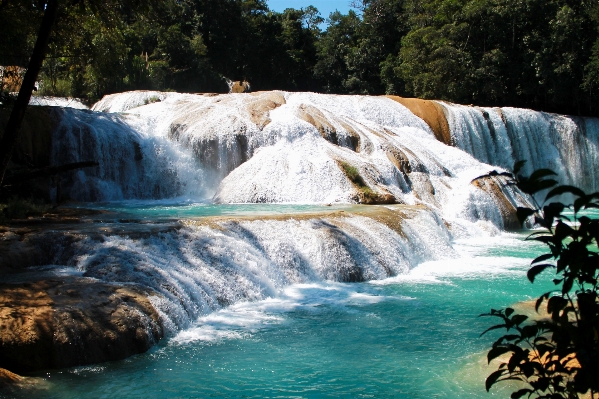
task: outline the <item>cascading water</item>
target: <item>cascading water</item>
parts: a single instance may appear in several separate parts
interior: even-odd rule
[[[51,159],[52,164],[64,164],[85,161],[99,161],[99,167],[82,170],[69,174],[61,184],[65,189],[63,195],[80,201],[98,201],[132,199],[144,199],[174,197],[184,194],[201,194],[202,174],[194,159],[167,139],[146,135],[142,129],[136,130],[126,123],[128,117],[120,117],[116,115],[93,113],[89,111],[65,108],[54,112],[60,112],[59,118],[60,122],[53,136],[54,145],[52,150]]]
[[[475,315],[488,310],[486,304],[510,305],[531,289],[523,276],[530,258],[540,255],[538,248],[500,230],[514,225],[514,208],[528,200],[499,177],[472,180],[495,169],[509,169],[516,159],[529,159],[528,170],[549,166],[565,177],[565,181],[593,191],[598,185],[594,167],[598,159],[599,119],[574,118],[516,109],[474,108],[442,103],[451,133],[451,145],[444,144],[425,122],[393,98],[274,92],[219,95],[198,95],[152,92],[132,92],[107,96],[91,110],[55,109],[60,122],[53,138],[52,163],[57,164],[96,160],[101,166],[70,173],[61,183],[64,195],[81,201],[114,201],[99,206],[115,214],[100,214],[93,226],[71,231],[49,231],[44,237],[45,246],[51,247],[49,264],[74,266],[77,274],[107,282],[145,286],[170,338],[167,345],[122,365],[91,368],[51,374],[54,379],[65,381],[63,387],[49,389],[59,397],[122,395],[150,397],[214,396],[283,397],[317,394],[323,397],[356,397],[366,393],[381,397],[433,397],[469,397],[482,391],[481,375],[469,386],[451,384],[485,372],[476,359],[485,346],[475,339],[486,328]],[[245,338],[254,334],[259,337],[230,345],[217,337]],[[175,392],[156,388],[157,379],[177,387]],[[397,203],[393,205],[349,206],[358,202]],[[281,332],[258,331],[272,322]],[[177,384],[164,374],[176,368]],[[235,214],[235,207],[247,209]]]
[[[575,183],[591,188],[596,184],[592,165],[598,156],[599,121],[570,118],[517,109],[481,109],[444,103],[454,147],[438,141],[428,125],[399,103],[388,98],[275,92],[220,95],[197,95],[151,92],[132,92],[108,96],[92,108],[110,113],[63,109],[54,139],[53,162],[62,163],[93,160],[100,162],[99,168],[74,172],[63,184],[72,198],[84,201],[181,198],[196,200],[212,196],[216,203],[353,203],[371,199],[425,206],[417,211],[419,227],[399,212],[385,217],[400,220],[401,228],[394,230],[376,218],[390,211],[382,208],[376,216],[316,217],[304,220],[225,222],[187,227],[137,240],[116,235],[81,241],[78,255],[58,262],[74,264],[90,276],[112,281],[139,283],[156,291],[155,304],[172,331],[187,327],[202,314],[240,301],[261,299],[273,295],[287,285],[315,281],[353,281],[376,280],[405,273],[421,262],[452,254],[451,242],[455,237],[497,233],[497,228],[514,227],[514,208],[527,199],[499,178],[471,181],[497,167],[508,168],[516,158],[531,158],[529,168],[553,167]],[[347,167],[355,169],[359,180],[349,178]],[[572,148],[581,150],[577,158]]]
[[[482,162],[510,169],[517,160],[528,160],[523,173],[529,174],[535,169],[546,168],[554,170],[562,183],[576,185],[589,192],[599,191],[599,183],[595,165],[599,164],[599,120],[595,118],[572,117],[514,108],[483,108],[441,103],[445,109],[451,132],[453,144]]]
[[[452,237],[440,217],[433,212],[417,207],[394,207],[377,210],[373,214],[339,211],[291,216],[212,219],[186,221],[183,226],[156,233],[137,234],[134,239],[127,233],[89,237],[76,241],[66,255],[59,251],[53,259],[53,263],[74,265],[87,276],[113,282],[134,283],[153,289],[158,294],[151,298],[171,334],[188,326],[200,316],[241,301],[254,301],[274,296],[288,285],[329,281],[354,282],[382,279],[404,273],[424,261],[450,258],[454,252],[450,243]]]

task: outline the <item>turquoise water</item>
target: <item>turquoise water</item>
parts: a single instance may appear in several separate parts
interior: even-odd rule
[[[162,219],[175,219],[214,216],[250,216],[285,214],[296,214],[340,210],[348,210],[356,206],[345,204],[326,205],[320,204],[274,204],[270,203],[264,204],[216,204],[185,200],[176,201],[168,200],[133,200],[129,201],[123,201],[91,203],[85,203],[78,205],[83,208],[100,210],[106,212],[96,218],[105,220],[129,218],[129,219],[154,221]]]
[[[364,397],[387,398],[482,398],[492,396],[509,397],[507,388],[486,393],[483,380],[490,371],[485,365],[485,355],[493,340],[493,336],[478,337],[494,320],[477,317],[482,313],[535,297],[550,287],[550,275],[533,285],[527,281],[525,275],[530,259],[542,252],[543,247],[521,240],[525,235],[503,234],[495,237],[458,242],[456,246],[462,257],[454,260],[429,262],[421,265],[407,275],[368,283],[326,283],[290,286],[274,298],[252,303],[240,303],[201,318],[194,326],[168,339],[147,353],[123,361],[33,374],[39,379],[34,389],[17,392],[17,397],[42,398],[255,398],[355,398]]]

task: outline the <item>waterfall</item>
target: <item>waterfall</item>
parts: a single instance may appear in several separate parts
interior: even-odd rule
[[[58,118],[60,122],[53,136],[53,146],[50,160],[54,164],[62,164],[85,161],[99,161],[99,167],[66,174],[60,185],[64,187],[62,195],[81,201],[98,201],[132,199],[168,198],[191,193],[201,192],[201,169],[197,167],[195,160],[167,139],[161,137],[145,135],[143,130],[131,128],[137,120],[128,122],[128,117],[66,108],[54,110],[60,114]]]
[[[448,259],[455,255],[452,244],[456,238],[496,234],[500,229],[516,227],[515,208],[528,202],[525,196],[499,176],[473,180],[487,172],[511,168],[515,160],[529,159],[528,170],[543,167],[553,168],[568,182],[596,191],[596,173],[599,119],[576,118],[510,108],[478,108],[442,103],[451,137],[449,145],[423,120],[399,102],[385,97],[324,95],[313,93],[266,92],[199,95],[143,91],[109,95],[89,110],[55,109],[60,121],[53,137],[52,160],[54,164],[96,160],[101,166],[69,173],[61,182],[65,195],[80,201],[181,198],[225,204],[246,203],[299,203],[304,204],[395,203],[354,212],[331,211],[326,214],[193,219],[180,221],[168,228],[153,229],[152,224],[130,232],[122,225],[117,233],[85,234],[69,241],[69,251],[56,250],[52,263],[75,266],[86,276],[113,282],[141,284],[156,293],[151,299],[171,333],[187,327],[199,317],[230,304],[272,297],[290,284],[330,281],[348,282],[382,279],[404,273],[424,261]]]
[[[370,212],[332,212],[284,217],[210,218],[186,221],[179,225],[157,231],[150,228],[127,233],[127,226],[121,226],[119,234],[88,235],[76,234],[69,241],[69,251],[57,251],[52,260],[54,264],[69,264],[77,267],[85,276],[113,282],[141,284],[157,293],[150,299],[161,315],[169,331],[174,332],[187,327],[200,316],[241,301],[253,301],[275,296],[284,288],[292,284],[329,281],[348,282],[375,280],[407,273],[412,268],[425,261],[447,259],[455,253],[450,244],[453,237],[440,217],[435,212],[422,208],[410,208],[394,206]]]
[[[101,167],[72,174],[64,184],[71,198],[84,201],[180,197],[211,200],[220,203],[274,202],[279,203],[384,203],[424,204],[440,211],[447,217],[491,220],[500,228],[512,224],[515,207],[524,202],[501,183],[472,185],[472,179],[496,169],[509,169],[517,159],[529,159],[525,172],[544,167],[553,169],[563,178],[562,182],[596,191],[598,185],[594,167],[599,159],[599,120],[591,118],[576,118],[514,108],[480,108],[441,103],[451,132],[451,146],[441,143],[427,124],[402,104],[385,97],[327,95],[312,93],[261,92],[247,94],[201,95],[142,91],[108,95],[92,108],[110,113],[64,109],[61,124],[55,136],[53,153],[55,162],[97,160]],[[352,180],[346,173],[349,166],[358,176]]]
[[[530,174],[534,169],[547,168],[554,170],[558,175],[561,183],[579,186],[590,193],[599,190],[599,182],[595,165],[599,164],[599,119],[567,116],[514,108],[483,108],[441,103],[445,108],[448,121],[450,126],[453,144],[483,162],[508,169],[518,160],[528,160],[523,173]]]

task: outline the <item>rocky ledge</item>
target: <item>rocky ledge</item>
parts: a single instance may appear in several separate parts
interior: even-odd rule
[[[34,279],[26,277],[33,273],[25,273],[21,281],[0,284],[0,367],[19,373],[52,368],[60,368],[122,359],[146,351],[162,337],[163,333],[158,314],[147,298],[149,293],[137,287],[109,284],[93,279],[75,276],[56,276]],[[15,274],[10,278],[15,281]]]

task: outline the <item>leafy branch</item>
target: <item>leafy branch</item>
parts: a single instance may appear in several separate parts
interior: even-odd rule
[[[545,304],[549,318],[529,321],[527,316],[514,313],[514,309],[496,310],[480,315],[500,318],[501,322],[485,330],[481,335],[493,330],[505,329],[507,333],[495,341],[487,356],[489,362],[500,357],[509,359],[500,363],[497,370],[488,376],[485,384],[487,391],[495,384],[502,381],[515,380],[524,383],[526,387],[512,393],[511,398],[577,398],[582,394],[590,394],[592,399],[599,391],[599,307],[598,286],[599,254],[597,245],[599,241],[599,220],[582,214],[579,212],[599,207],[599,193],[587,194],[577,187],[566,185],[557,186],[553,171],[546,169],[537,170],[527,177],[518,174],[525,162],[521,161],[514,164],[514,174],[508,174],[508,185],[516,185],[521,191],[530,195],[535,208],[519,207],[516,211],[521,224],[531,217],[541,229],[529,235],[526,239],[540,242],[546,245],[549,251],[533,260],[527,276],[532,283],[541,272],[551,268],[555,274],[554,282],[556,290],[544,293],[536,300],[535,311]],[[574,200],[572,204],[548,201],[564,194],[570,195]],[[534,196],[545,190],[549,190],[540,205]],[[567,208],[573,211],[572,217],[564,213]]]

